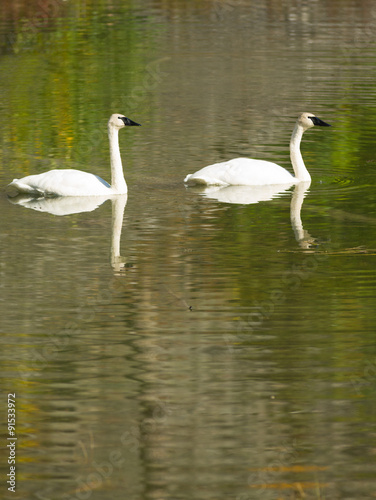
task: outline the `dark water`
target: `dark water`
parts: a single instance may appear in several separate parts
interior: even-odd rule
[[[370,499],[376,496],[376,316],[375,312],[376,146],[376,9],[372,1],[301,2],[194,1],[54,1],[1,3],[0,111],[1,299],[1,369],[2,419],[1,498],[54,500],[155,499]],[[127,199],[100,201],[94,206],[17,205],[8,201],[4,188],[13,178],[54,168],[79,168],[110,178],[106,122],[112,112],[122,112],[143,126],[121,132],[120,142],[129,191]],[[292,188],[281,193],[251,193],[263,201],[252,204],[249,192],[204,193],[183,187],[184,176],[208,164],[238,156],[265,158],[290,168],[288,141],[297,115],[304,111],[314,112],[333,127],[306,132],[301,149],[313,180],[307,191]],[[16,394],[17,424],[16,494],[8,491],[4,477],[9,473],[6,418],[8,393]]]

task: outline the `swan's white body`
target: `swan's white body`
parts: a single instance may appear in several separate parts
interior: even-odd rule
[[[292,134],[290,142],[290,156],[295,176],[282,167],[272,162],[262,160],[243,158],[236,158],[226,162],[218,163],[203,168],[193,174],[187,175],[184,181],[186,185],[216,185],[220,186],[237,185],[258,185],[295,184],[301,182],[308,182],[312,179],[305,165],[300,150],[300,143],[304,132],[315,125],[324,126],[330,126],[311,113],[304,113],[299,116]]]
[[[118,138],[118,131],[126,125],[131,126],[140,125],[119,114],[113,114],[110,118],[108,124],[108,133],[110,145],[111,173],[111,185],[96,175],[79,170],[69,169],[59,169],[53,170],[40,174],[27,176],[20,179],[15,179],[9,184],[8,188],[15,190],[17,194],[28,194],[34,196],[107,196],[127,193],[127,186],[124,177],[120,153]]]
[[[226,186],[233,185],[237,186],[244,185],[250,186],[254,185],[281,184],[294,184],[296,181],[293,175],[283,168],[276,164],[268,161],[244,158],[237,158],[224,162],[218,163],[205,167],[193,174],[187,176],[184,181],[187,185],[207,185]]]
[[[112,194],[127,193],[126,187],[116,191],[105,181],[98,176],[90,173],[72,169],[56,169],[40,174],[27,176],[21,179],[16,179],[8,185],[11,188],[16,188],[19,193],[29,194],[35,196],[68,196],[72,197],[79,196],[98,196]]]

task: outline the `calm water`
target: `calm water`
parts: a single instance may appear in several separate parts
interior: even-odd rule
[[[223,0],[114,1],[56,0],[38,3],[2,1],[0,79],[1,337],[2,448],[0,498],[55,500],[130,500],[373,499],[376,494],[376,317],[375,309],[376,213],[376,8],[373,1],[345,0],[312,2]],[[208,164],[238,156],[265,157],[290,169],[288,143],[295,119],[301,111],[314,112],[333,127],[309,131],[303,138],[302,152],[313,179],[309,187],[277,193],[200,192],[183,187],[184,176]],[[128,199],[97,200],[91,206],[62,201],[10,203],[4,189],[13,178],[54,168],[79,168],[110,178],[106,122],[112,112],[122,112],[143,126],[121,132],[120,141],[129,189]],[[15,393],[17,410],[16,493],[8,492],[4,477],[9,472],[6,421],[7,393]]]

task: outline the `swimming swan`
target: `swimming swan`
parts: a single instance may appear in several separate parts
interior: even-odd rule
[[[226,162],[218,163],[205,167],[194,173],[186,176],[184,183],[188,185],[218,185],[222,186],[231,185],[254,185],[295,184],[302,182],[310,181],[311,177],[305,166],[300,150],[300,143],[304,132],[308,129],[314,126],[331,126],[310,113],[302,113],[298,118],[291,137],[290,144],[290,156],[295,175],[295,177],[285,169],[274,163],[262,160],[243,158],[238,158],[230,160]]]
[[[139,126],[139,124],[131,120],[120,114],[113,114],[108,121],[108,132],[110,147],[111,171],[111,185],[98,176],[94,174],[72,169],[61,169],[51,170],[42,174],[32,175],[19,179],[14,179],[7,187],[15,190],[19,193],[30,194],[34,196],[104,196],[122,194],[127,193],[127,186],[124,178],[119,146],[118,135],[118,131],[125,126]]]

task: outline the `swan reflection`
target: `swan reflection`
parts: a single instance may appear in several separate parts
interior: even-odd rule
[[[126,263],[125,258],[120,255],[120,246],[122,227],[125,208],[127,201],[127,194],[122,195],[112,196],[70,197],[60,197],[46,198],[44,197],[38,198],[22,195],[8,199],[10,203],[34,210],[51,214],[57,216],[63,216],[86,212],[90,212],[95,210],[109,199],[112,203],[112,227],[111,250],[111,263],[113,268],[116,273],[121,272],[125,267]]]
[[[289,185],[276,185],[254,186],[228,186],[224,187],[216,186],[211,186],[203,188],[190,188],[191,192],[193,190],[208,198],[216,200],[220,202],[235,204],[254,204],[263,201],[268,201],[282,196],[288,193],[293,184]],[[290,206],[290,219],[296,240],[301,248],[306,249],[310,248],[315,241],[303,227],[301,216],[301,210],[304,199],[309,189],[311,181],[297,183],[293,190]]]
[[[52,197],[48,198],[42,197],[36,197],[24,195],[20,195],[12,198],[8,197],[8,200],[13,204],[20,205],[26,208],[32,209],[37,211],[49,213],[58,216],[62,216],[85,212],[91,212],[97,208],[110,198],[106,196],[78,197]]]
[[[310,186],[310,182],[302,182],[295,186],[290,205],[290,215],[291,225],[294,232],[295,238],[299,245],[303,249],[309,249],[314,245],[316,240],[304,229],[301,217],[301,210],[303,203],[305,197],[308,192]]]
[[[221,202],[235,204],[254,204],[263,201],[268,201],[274,198],[279,197],[287,192],[293,186],[292,182],[291,184],[273,185],[251,186],[242,185],[221,187],[222,186],[213,186],[198,188],[190,188],[190,191],[194,191],[199,193],[208,198],[214,199]]]

